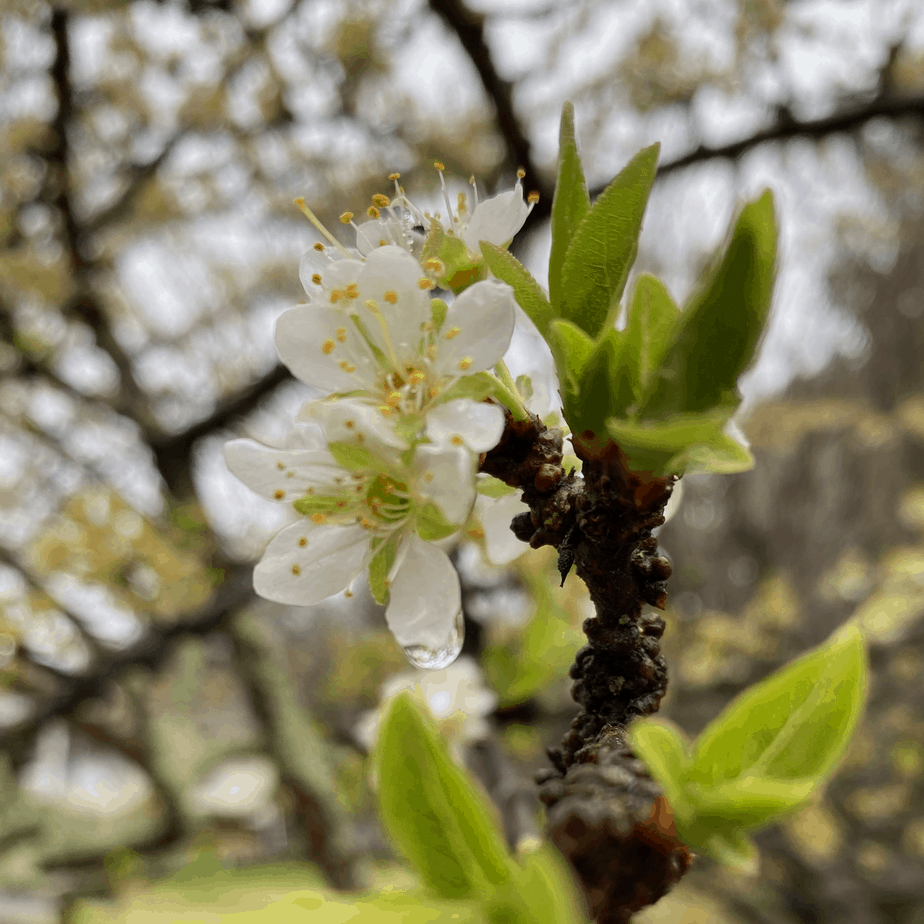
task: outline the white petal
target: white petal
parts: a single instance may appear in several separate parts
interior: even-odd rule
[[[679,508],[683,495],[683,483],[682,479],[675,482],[671,496],[666,505],[664,510],[665,524],[674,516]]]
[[[443,447],[426,444],[418,447],[414,455],[414,467],[417,473],[415,484],[416,493],[424,499],[432,500],[451,524],[462,524],[467,519],[475,499],[475,461],[471,452],[465,448],[453,446]]]
[[[391,587],[389,604],[386,613],[386,620],[390,629],[402,647],[417,646],[437,648],[444,644],[452,632],[456,616],[461,606],[461,592],[457,573],[446,553],[412,534],[406,540],[410,545],[407,555]]]
[[[474,373],[492,368],[502,357],[509,345],[515,324],[515,302],[511,288],[506,284],[491,280],[485,280],[474,284],[466,289],[450,304],[437,341],[437,355],[434,365],[437,374],[455,376],[461,373]]]
[[[476,504],[476,510],[485,534],[486,555],[491,563],[498,566],[509,564],[529,549],[529,545],[516,538],[510,528],[513,518],[520,513],[530,510],[528,506],[521,501],[518,494],[510,494],[496,499],[479,495]]]
[[[370,532],[359,525],[341,526],[316,525],[307,520],[302,520],[285,528],[272,539],[254,573],[254,588],[261,597],[281,603],[306,606],[315,604],[343,590],[363,568],[369,552]]]
[[[378,306],[387,323],[392,343],[402,360],[414,360],[421,338],[421,326],[431,318],[429,295],[417,285],[424,274],[418,261],[408,252],[398,246],[387,246],[378,248],[369,254],[359,279],[360,305],[371,298]],[[358,314],[378,346],[386,346],[380,339],[380,329],[366,309]]]
[[[457,445],[461,442],[474,452],[479,453],[488,451],[498,444],[504,429],[504,414],[500,407],[468,399],[456,399],[437,406],[426,414],[426,429],[428,437],[437,445],[444,446],[451,443]]]
[[[340,252],[334,251],[337,255],[333,260],[327,255],[332,252],[328,249],[323,253],[311,249],[302,257],[299,268],[300,280],[312,302],[325,306],[331,305],[331,293],[335,290],[343,290],[350,284],[356,282],[364,264],[358,259],[337,258]],[[312,278],[316,274],[321,277],[321,286],[316,285]],[[344,307],[342,300],[338,300],[337,305]]]
[[[268,499],[290,502],[304,495],[308,486],[334,485],[334,476],[342,475],[342,470],[327,450],[276,450],[249,439],[236,439],[225,444],[224,450],[227,467],[236,477],[256,493]]]
[[[482,202],[476,207],[463,236],[466,246],[477,254],[480,250],[479,241],[484,240],[499,246],[507,245],[522,227],[530,210],[522,195],[522,185],[518,182],[515,191],[503,193]]]
[[[407,449],[407,444],[397,433],[387,417],[383,416],[378,405],[354,399],[322,399],[306,402],[296,416],[300,421],[317,423],[329,441],[362,441],[368,448],[387,447],[402,450]]]
[[[294,307],[284,312],[277,321],[275,331],[275,344],[281,360],[300,381],[328,392],[375,388],[379,377],[377,362],[347,314],[336,309],[309,305]]]

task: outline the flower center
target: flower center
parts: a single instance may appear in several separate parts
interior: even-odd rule
[[[386,525],[393,526],[404,520],[410,512],[411,502],[410,496],[405,485],[384,474],[380,474],[370,482],[366,495],[366,503],[372,515]]]

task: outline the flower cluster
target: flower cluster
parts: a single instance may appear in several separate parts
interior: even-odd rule
[[[507,244],[532,208],[523,201],[519,179],[515,191],[478,204],[469,216],[462,196],[456,213],[449,207],[449,227],[413,206],[395,180],[398,198],[375,196],[367,222],[356,226],[357,248],[343,248],[302,204],[302,208],[335,248],[316,244],[299,269],[308,299],[280,315],[274,336],[279,356],[298,379],[329,394],[302,407],[285,447],[274,449],[248,439],[231,440],[224,451],[229,470],[259,495],[290,506],[297,517],[271,540],[255,571],[254,588],[263,597],[288,604],[311,605],[348,588],[358,575],[367,573],[374,597],[387,606],[386,622],[414,665],[439,669],[454,661],[462,645],[461,593],[457,574],[446,553],[434,543],[451,536],[467,522],[475,500],[478,455],[496,446],[503,432],[503,410],[483,399],[504,389],[489,371],[500,362],[513,334],[515,316],[512,289],[486,275],[478,241]],[[353,225],[349,212],[341,220]]]

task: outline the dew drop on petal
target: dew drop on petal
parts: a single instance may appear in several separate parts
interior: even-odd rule
[[[464,643],[464,622],[461,607],[454,617],[450,634],[444,642],[434,647],[417,644],[404,647],[404,653],[411,664],[418,668],[426,670],[437,670],[445,668],[452,664],[458,657]]]

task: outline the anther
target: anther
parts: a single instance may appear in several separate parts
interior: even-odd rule
[[[333,352],[335,348],[335,344],[333,340],[329,339],[324,341],[322,345],[322,351],[328,355]]]
[[[393,290],[388,290],[383,294],[384,300],[390,304],[396,304],[398,300],[398,294]]]
[[[473,363],[473,358],[469,357],[465,357],[459,362],[458,367],[460,371],[465,371],[470,368]]]
[[[322,524],[327,520],[325,514],[319,512],[312,515],[312,520],[317,524]]]
[[[381,214],[379,209],[374,205],[367,208],[367,215],[372,219],[379,219]]]
[[[346,342],[346,328],[341,327],[336,330],[336,337],[339,342]]]
[[[320,274],[316,273],[312,275],[311,280],[314,284],[318,285],[322,285],[322,278]]]
[[[374,194],[372,197],[373,204],[379,208],[387,207],[390,203],[389,197],[383,194]]]
[[[298,544],[301,548],[307,546],[308,542],[308,538],[303,536],[299,539]]]
[[[284,490],[276,490],[274,493],[274,497],[276,500],[280,500],[284,498],[285,494]]]
[[[436,169],[441,172],[445,170],[445,166],[442,162],[436,161],[434,163],[435,170]]]
[[[421,277],[418,281],[418,287],[422,290],[429,290],[435,287],[435,283],[430,279],[426,277]]]
[[[340,221],[344,224],[349,224],[353,219],[355,215],[351,212],[348,211],[343,213],[340,217]]]
[[[291,569],[294,576],[299,576],[301,572],[301,568],[298,564],[294,564]]]
[[[444,336],[448,340],[454,339],[461,331],[461,328],[457,326],[453,326],[447,330]]]
[[[320,242],[313,243],[313,249],[318,252],[323,252],[325,249],[325,245]]]

